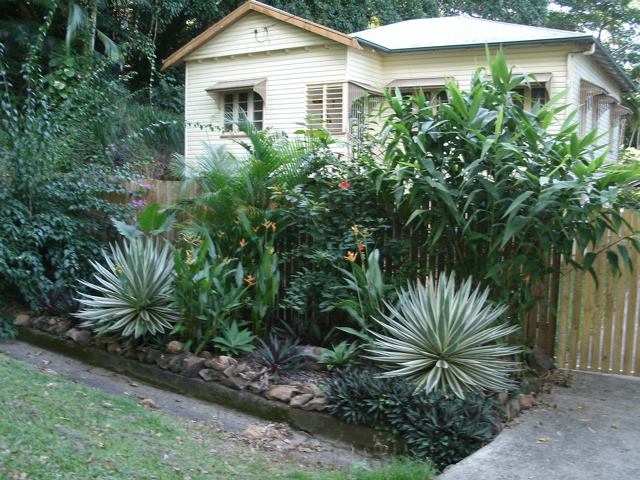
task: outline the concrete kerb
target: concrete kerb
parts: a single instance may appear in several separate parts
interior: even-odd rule
[[[376,448],[379,444],[375,430],[368,427],[347,424],[329,415],[317,412],[310,412],[290,407],[244,391],[237,391],[215,383],[187,377],[146,364],[114,355],[90,346],[81,346],[72,341],[61,339],[35,329],[19,327],[19,339],[28,343],[81,361],[91,365],[104,368],[159,388],[238,410],[269,421],[287,423],[292,427],[312,434],[347,442],[357,447],[371,450]]]

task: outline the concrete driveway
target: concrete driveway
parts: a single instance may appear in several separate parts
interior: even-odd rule
[[[436,480],[597,480],[601,479],[640,480],[640,378],[573,372],[572,388],[554,387],[551,393],[540,397],[542,405],[519,416],[520,423],[514,428],[505,430],[490,444],[456,465],[448,467]]]

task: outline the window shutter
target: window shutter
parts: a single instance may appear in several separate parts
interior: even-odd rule
[[[307,115],[312,117],[307,122],[308,128],[323,128],[333,133],[343,132],[344,101],[343,84],[330,84],[326,85],[311,85],[307,86]]]

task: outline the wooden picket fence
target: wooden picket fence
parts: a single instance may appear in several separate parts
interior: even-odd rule
[[[634,269],[627,268],[620,262],[621,275],[614,275],[604,255],[599,255],[594,265],[597,281],[589,274],[566,268],[559,282],[559,292],[556,353],[558,366],[564,368],[613,374],[640,376],[640,319],[639,284],[640,254],[629,247],[630,258]],[[610,235],[591,251],[602,252],[609,248],[618,252],[617,245],[620,241],[628,246],[627,236],[640,230],[640,217],[632,211],[626,211],[623,216],[632,228],[624,227],[620,235]],[[581,261],[585,252],[575,251],[574,259]]]

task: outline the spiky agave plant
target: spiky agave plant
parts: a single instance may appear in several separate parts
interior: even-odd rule
[[[172,256],[167,246],[160,248],[154,241],[137,238],[125,241],[124,250],[116,245],[111,246],[112,256],[104,255],[106,266],[91,261],[92,266],[96,269],[95,278],[100,285],[80,280],[82,284],[101,293],[96,295],[82,293],[83,298],[78,299],[84,308],[76,315],[85,320],[81,326],[93,328],[99,335],[110,334],[116,336],[136,339],[146,334],[154,335],[165,333],[179,318],[179,312],[173,305],[172,297],[174,273]]]
[[[479,287],[472,292],[472,278],[467,278],[456,291],[454,275],[442,274],[439,279],[437,289],[431,276],[427,289],[420,287],[399,290],[397,308],[386,303],[389,313],[379,312],[384,320],[376,320],[387,330],[388,335],[370,331],[375,338],[369,357],[390,370],[381,375],[406,377],[416,382],[418,391],[449,390],[462,399],[465,391],[478,391],[482,390],[499,391],[511,388],[515,384],[509,377],[510,373],[517,370],[517,364],[507,358],[519,351],[519,347],[494,343],[517,330],[517,326],[493,325],[505,311],[507,307],[493,307],[487,304],[488,290],[481,292]]]

